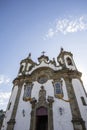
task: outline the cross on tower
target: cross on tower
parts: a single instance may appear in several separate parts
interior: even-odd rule
[[[44,56],[44,53],[47,53],[44,51],[42,52],[41,52]]]
[[[63,52],[63,48],[61,46],[61,52]]]
[[[28,58],[31,59],[31,53],[29,53]]]

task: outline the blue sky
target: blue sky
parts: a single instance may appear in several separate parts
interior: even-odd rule
[[[0,69],[0,109],[6,109],[11,90],[13,85],[12,84],[13,79],[17,76],[19,68],[20,61],[28,56],[28,55],[30,51],[32,55],[32,59],[36,62],[38,62],[37,59],[41,54],[42,50],[43,52],[44,50],[51,60],[54,56],[56,58],[60,52],[60,48],[62,47],[67,51],[71,51],[73,54],[74,59],[77,67],[79,71],[81,71],[83,75],[82,77],[84,85],[87,91],[87,80],[86,82],[87,74],[87,61],[86,57],[87,53],[87,0],[0,0],[0,62],[1,60]]]

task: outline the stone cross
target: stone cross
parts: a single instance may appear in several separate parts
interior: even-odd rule
[[[44,54],[42,55],[44,55],[45,51],[44,51],[40,53]]]
[[[31,53],[29,53],[28,58],[31,59]]]

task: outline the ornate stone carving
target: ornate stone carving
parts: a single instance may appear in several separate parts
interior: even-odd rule
[[[47,102],[48,101],[49,102],[49,106],[53,107],[52,106],[52,102],[53,104],[54,100],[52,96],[48,96]]]
[[[35,108],[35,105],[37,101],[34,96],[33,99],[32,97],[30,102],[32,105],[32,109]]]
[[[46,90],[44,90],[44,86],[41,86],[41,88],[39,92],[39,101],[41,102],[42,100],[42,102],[46,100]]]
[[[48,79],[49,78],[45,75],[43,75],[38,78],[38,82],[41,84],[44,84]]]

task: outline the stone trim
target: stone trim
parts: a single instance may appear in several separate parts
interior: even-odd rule
[[[52,82],[54,89],[54,96],[57,98],[62,99],[64,95],[62,85],[62,80],[60,78],[59,80],[55,80]],[[56,85],[57,83],[60,84],[60,87],[58,86],[59,87],[58,90],[60,89],[60,92],[58,93],[56,92],[57,86]]]
[[[7,129],[5,130],[14,130],[14,126],[16,122],[15,119],[16,115],[19,102],[22,88],[23,82],[22,80],[16,83],[18,83],[18,90],[17,94],[14,105],[13,109],[10,120],[7,122],[8,126],[7,124]]]
[[[78,118],[80,119],[72,119],[73,127],[74,125],[74,130],[78,130],[76,129],[81,130],[86,130],[85,124],[85,120],[84,122],[82,118]]]
[[[63,78],[67,76],[68,75],[70,75],[71,78],[78,78],[79,79],[81,77],[82,73],[78,71],[74,70],[70,70],[66,69],[55,71],[52,69],[48,67],[43,67],[39,68],[35,70],[29,75],[21,75],[14,79],[13,82],[14,86],[14,88],[19,80],[24,80],[26,83],[26,81],[31,82],[37,81],[39,79],[37,78],[43,75],[47,76],[48,80],[51,79],[56,80],[61,78],[62,77]]]
[[[48,96],[47,101],[45,97],[46,96],[46,92],[43,87],[42,85],[41,91],[40,95],[42,92],[42,96],[40,96],[38,101],[34,98],[32,98],[31,102],[30,102],[32,106],[31,117],[30,129],[28,130],[35,130],[36,128],[35,129],[36,125],[36,110],[41,107],[45,107],[47,109],[48,113],[48,130],[54,130],[53,125],[53,112],[52,107],[53,101],[54,103],[53,97]]]
[[[33,86],[32,82],[26,81],[24,85],[24,89],[23,98],[24,101],[30,101],[31,99],[31,95]],[[29,88],[30,89],[28,93],[30,94],[28,95],[26,95],[27,90],[28,92],[27,88]]]

